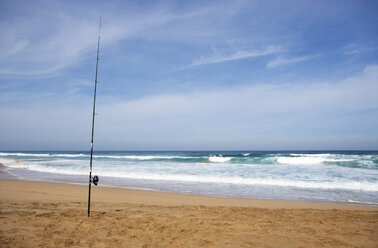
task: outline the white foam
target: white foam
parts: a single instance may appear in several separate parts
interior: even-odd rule
[[[211,156],[207,159],[211,162],[215,162],[220,163],[229,161],[233,158],[229,157],[221,157],[215,156]]]
[[[12,168],[21,168],[33,170],[33,167],[36,165],[36,169],[37,167],[38,169],[39,165],[40,164],[35,164],[31,162],[25,162],[17,160],[11,159],[9,159],[1,158],[0,161],[5,167]]]
[[[374,202],[359,201],[348,199],[348,201],[346,202],[359,204],[374,205],[378,205],[378,203]]]
[[[0,156],[28,156],[43,157],[48,157],[51,155],[49,154],[44,154],[28,153],[8,153],[0,152]]]
[[[19,161],[16,160],[7,158],[6,158],[0,157],[0,163],[7,167]]]
[[[334,156],[334,154],[327,153],[317,154],[313,154],[297,153],[293,153],[291,154],[290,155],[290,156],[303,157],[325,157]]]
[[[319,164],[326,162],[339,162],[354,161],[354,159],[348,158],[340,158],[336,157],[332,154],[290,154],[290,155],[295,157],[287,157],[281,156],[283,157],[277,157],[277,162],[283,164],[300,164],[304,165]]]
[[[104,155],[98,154],[100,155],[93,155],[93,157],[98,158],[124,159],[143,160],[164,159],[185,158],[192,158],[190,157],[173,156],[155,155]],[[82,154],[84,153],[76,154],[59,154],[51,153],[53,154],[41,153],[27,153],[11,152],[7,153],[3,152],[0,152],[0,156],[12,156],[33,157],[84,157],[89,157],[89,154]]]
[[[25,169],[33,171],[44,172],[63,174],[80,175],[84,175],[88,174],[87,170],[81,170],[77,167],[79,166],[61,167],[55,167],[49,166],[45,164],[37,162],[26,162],[13,159],[8,159],[0,158],[0,163],[1,163],[8,168],[21,169]]]
[[[353,190],[374,191],[378,191],[378,183],[349,181],[335,181],[331,182],[313,181],[303,181],[285,180],[269,178],[249,178],[233,177],[188,175],[166,174],[138,173],[125,173],[125,174],[106,171],[98,171],[102,176],[117,177],[135,179],[152,180],[171,181],[186,182],[209,183],[235,184],[248,185],[276,186],[285,187],[291,187],[315,189],[330,189]]]
[[[8,153],[0,152],[0,156],[13,156],[30,157],[83,157],[88,156],[90,155],[82,154],[56,154],[38,153]]]
[[[144,155],[95,155],[92,157],[100,158],[104,158],[121,159],[125,159],[142,160],[146,160],[161,159],[165,159],[184,158],[191,158],[189,157],[171,156],[162,156]]]
[[[321,157],[311,157],[305,156],[307,157],[279,157],[277,158],[277,162],[283,164],[319,164],[325,161],[326,161],[326,159]]]
[[[90,155],[84,154],[51,154],[51,156],[58,157],[87,157]]]

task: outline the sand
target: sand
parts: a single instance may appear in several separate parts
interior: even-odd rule
[[[53,183],[0,180],[0,247],[378,247],[378,207],[302,202],[274,201],[209,197],[103,187],[93,187],[91,218],[87,217],[87,186]]]

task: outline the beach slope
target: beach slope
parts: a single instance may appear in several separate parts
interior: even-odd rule
[[[0,247],[378,247],[378,207],[315,203],[221,198],[102,187],[93,188],[92,214],[90,218],[87,217],[87,187],[67,184],[0,180]]]

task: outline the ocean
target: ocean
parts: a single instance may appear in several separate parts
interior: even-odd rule
[[[100,179],[99,185],[103,186],[128,188],[180,193],[245,198],[327,202],[378,205],[378,151],[179,151],[167,151],[163,152],[153,151],[95,151],[93,158],[93,175],[98,175]],[[3,170],[8,173],[0,173],[0,178],[9,178],[34,181],[61,182],[87,185],[89,170],[89,152],[77,151],[40,151],[36,152],[18,151],[14,152],[0,152],[0,161],[4,166]]]

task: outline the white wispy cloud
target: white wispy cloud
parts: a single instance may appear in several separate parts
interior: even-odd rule
[[[301,62],[313,59],[319,57],[319,55],[317,54],[315,55],[310,55],[298,57],[293,57],[289,58],[281,56],[279,56],[276,58],[268,62],[267,67],[267,68],[271,68],[284,65],[300,62]]]
[[[209,56],[202,57],[198,59],[193,61],[190,65],[180,68],[183,69],[202,65],[219,63],[236,60],[258,57],[277,53],[282,49],[278,46],[274,46],[272,45],[260,50],[249,50],[251,51],[244,50],[240,50],[229,54],[225,54],[218,51],[215,51],[213,55]]]
[[[378,47],[367,46],[357,45],[349,45],[343,48],[343,54],[346,55],[352,55],[364,53],[373,52],[377,50],[378,50]]]
[[[101,32],[102,39],[101,43],[102,47],[107,46],[128,38],[144,37],[152,31],[164,30],[163,26],[176,21],[184,21],[188,19],[194,19],[206,15],[206,11],[211,11],[211,9],[196,9],[177,13],[167,7],[161,7],[146,9],[134,13],[132,10],[126,10],[121,15],[114,14],[115,10],[111,8],[84,6],[79,3],[74,6],[84,11],[75,12],[58,2],[51,2],[47,7],[50,11],[49,13],[42,8],[25,7],[23,11],[29,12],[28,20],[20,16],[16,21],[4,19],[2,25],[3,34],[0,38],[2,45],[0,49],[0,75],[5,76],[19,77],[30,76],[37,77],[55,75],[66,68],[82,61],[95,53],[97,41],[99,15],[103,16],[103,28]]]
[[[377,146],[378,134],[375,130],[378,123],[376,112],[378,108],[377,90],[378,66],[369,66],[357,75],[337,82],[272,84],[263,83],[246,86],[148,96],[128,101],[110,98],[105,101],[102,97],[97,107],[96,138],[102,149],[248,149],[278,149],[284,147],[292,149],[314,149],[315,147],[325,149],[351,149],[361,147],[367,148]],[[3,142],[19,136],[15,134],[22,132],[29,136],[28,140],[42,143],[54,136],[57,143],[61,141],[70,144],[81,144],[85,147],[90,128],[91,101],[88,96],[85,100],[78,94],[77,99],[71,98],[62,106],[46,105],[33,105],[22,108],[14,108],[4,107],[0,108],[0,115],[7,118],[7,122],[0,122],[0,132]],[[0,141],[0,147],[10,147]]]

